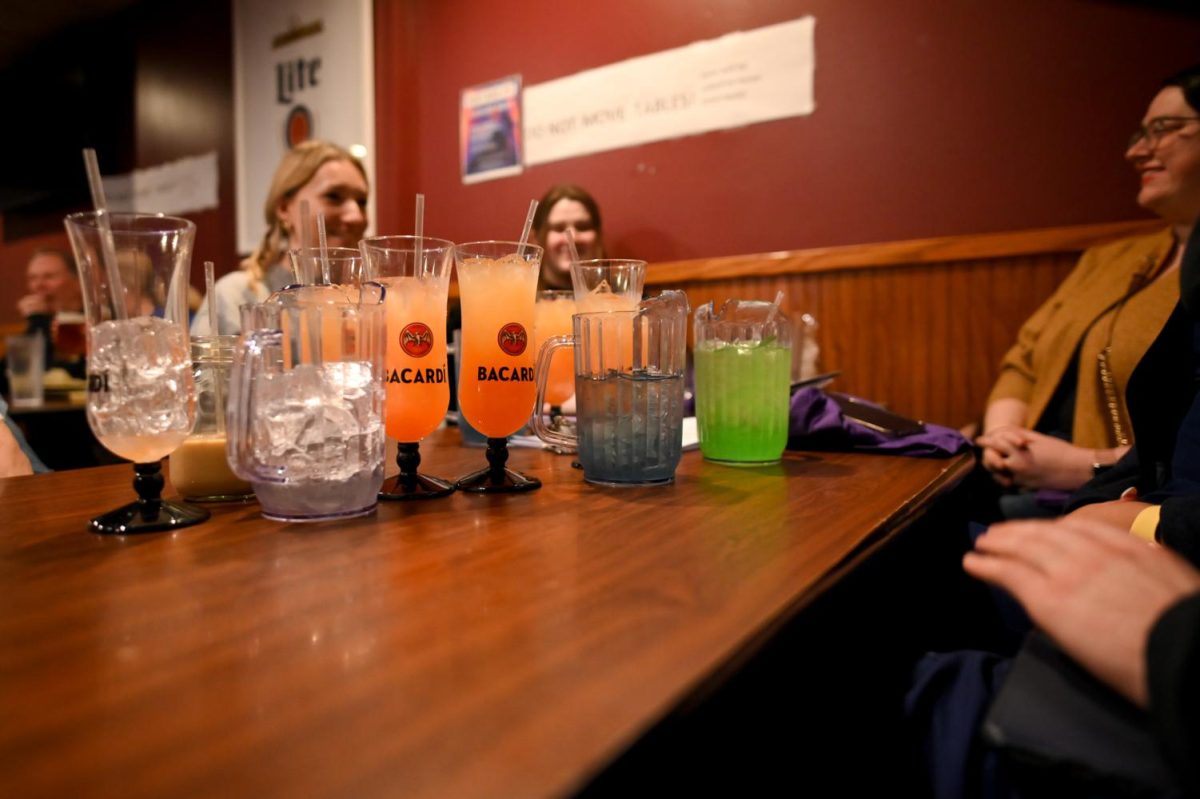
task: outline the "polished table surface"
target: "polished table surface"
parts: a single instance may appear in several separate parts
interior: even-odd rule
[[[685,453],[674,486],[617,490],[586,485],[569,456],[513,448],[509,464],[543,479],[544,488],[526,495],[459,495],[427,502],[382,504],[375,516],[338,523],[286,525],[261,519],[256,505],[212,506],[212,521],[183,531],[122,538],[86,533],[86,519],[132,498],[130,466],[113,466],[0,481],[0,794],[64,796],[298,795],[311,796],[557,796],[576,791],[678,704],[701,691],[896,532],[903,529],[969,470],[969,457],[936,460],[830,453],[788,453],[779,466],[743,470],[704,462],[698,452]],[[423,470],[451,477],[483,464],[483,450],[460,448],[453,429],[422,445]]]

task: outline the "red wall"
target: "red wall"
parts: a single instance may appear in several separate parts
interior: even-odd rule
[[[579,181],[598,195],[613,252],[661,260],[1127,219],[1137,216],[1132,175],[1120,158],[1125,140],[1164,75],[1200,57],[1200,18],[1096,0],[853,0],[612,0],[587,5],[534,0],[489,4],[468,0],[375,0],[377,83],[377,232],[408,232],[417,190],[427,194],[427,233],[457,240],[517,236],[528,201],[559,180]],[[810,14],[816,17],[816,111],[813,115],[624,149],[534,167],[518,177],[464,187],[457,165],[457,113],[461,88],[518,72],[529,85],[643,54]],[[194,278],[206,258],[217,262],[218,274],[236,267],[233,206],[232,39],[229,5],[197,7],[160,0],[146,0],[114,21],[136,41],[134,157],[139,168],[217,148],[221,165],[219,210],[192,215],[198,225]],[[0,323],[13,322],[28,254],[38,246],[66,243],[61,232],[0,244]]]
[[[229,4],[181,4],[148,0],[94,25],[100,32],[119,27],[132,43],[132,86],[112,90],[115,96],[131,96],[132,124],[115,113],[110,123],[118,132],[105,140],[128,141],[134,168],[145,168],[214,150],[218,151],[218,208],[186,215],[197,225],[192,274],[193,284],[203,287],[203,260],[214,260],[218,274],[237,268],[234,209],[233,82],[231,8]],[[70,252],[70,246],[61,224],[45,233],[0,243],[0,325],[20,322],[14,303],[25,293],[25,266],[32,251],[50,245]],[[40,45],[41,57],[50,57],[64,42],[59,38]],[[81,165],[80,149],[70,149],[56,157]],[[77,177],[82,186],[86,179],[80,165]],[[101,166],[111,154],[101,154]],[[27,75],[28,81],[40,80],[36,75]],[[82,210],[83,206],[62,211]]]
[[[705,2],[698,0],[608,0],[600,5],[531,0],[486,4],[464,0],[376,0],[378,203],[380,232],[409,232],[415,192],[427,194],[426,232],[457,241],[518,235],[528,201],[557,181],[576,181],[593,191],[602,206],[611,247],[617,254],[664,260],[1136,218],[1135,180],[1122,159],[1124,145],[1163,76],[1200,58],[1200,19],[1124,5],[1070,0],[908,0]],[[518,177],[464,186],[457,164],[457,112],[461,88],[519,72],[529,85],[627,58],[812,14],[816,19],[815,114],[619,150],[533,167]]]

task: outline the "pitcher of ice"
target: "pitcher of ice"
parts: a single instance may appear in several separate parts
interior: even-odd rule
[[[538,408],[544,400],[550,363],[556,348],[573,346],[577,411],[577,436],[550,428],[541,414],[533,415],[533,428],[541,440],[558,447],[577,448],[586,482],[615,486],[665,485],[672,482],[681,455],[684,382],[688,305],[683,292],[669,291],[638,304],[636,310],[580,313],[573,316],[573,335],[553,337],[542,345],[537,365]]]
[[[385,321],[382,285],[365,283],[354,287],[337,287],[343,296],[313,300],[304,290],[284,289],[262,305],[242,306],[242,341],[235,354],[227,419],[227,452],[233,471],[251,484],[267,518],[292,522],[345,518],[372,513],[383,478],[384,442],[383,422]]]

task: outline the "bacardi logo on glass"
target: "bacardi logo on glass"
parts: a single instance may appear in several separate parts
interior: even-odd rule
[[[511,356],[519,356],[527,349],[528,337],[524,326],[516,322],[511,322],[500,328],[497,340],[502,351]]]
[[[427,324],[420,322],[413,322],[404,327],[400,334],[399,343],[402,349],[408,356],[416,358],[425,357],[433,348],[433,332]]]

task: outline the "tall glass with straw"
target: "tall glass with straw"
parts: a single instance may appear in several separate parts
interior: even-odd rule
[[[88,328],[88,422],[100,443],[115,454],[135,462],[137,501],[90,520],[92,532],[114,534],[140,533],[184,527],[208,519],[209,512],[191,504],[162,500],[161,460],[179,446],[192,430],[194,419],[194,386],[187,336],[188,274],[195,228],[189,220],[158,215],[108,213],[93,150],[84,153],[96,211],[68,215],[64,221],[79,268]]]
[[[488,467],[460,478],[456,485],[460,490],[479,493],[526,491],[540,487],[541,481],[507,468],[507,436],[517,432],[528,420],[533,410],[536,388],[535,378],[534,309],[542,247],[527,243],[536,201],[532,204],[520,242],[487,241],[456,245],[455,256],[462,307],[462,346],[458,393],[459,409],[472,427],[486,435]]]
[[[380,236],[361,241],[369,278],[386,288],[387,343],[385,348],[386,434],[398,442],[397,459],[399,474],[385,481],[379,496],[386,500],[428,499],[450,495],[455,487],[450,481],[418,472],[420,463],[419,442],[443,422],[450,401],[446,341],[447,300],[454,245],[449,241],[421,236],[423,203],[418,202],[417,236]]]

